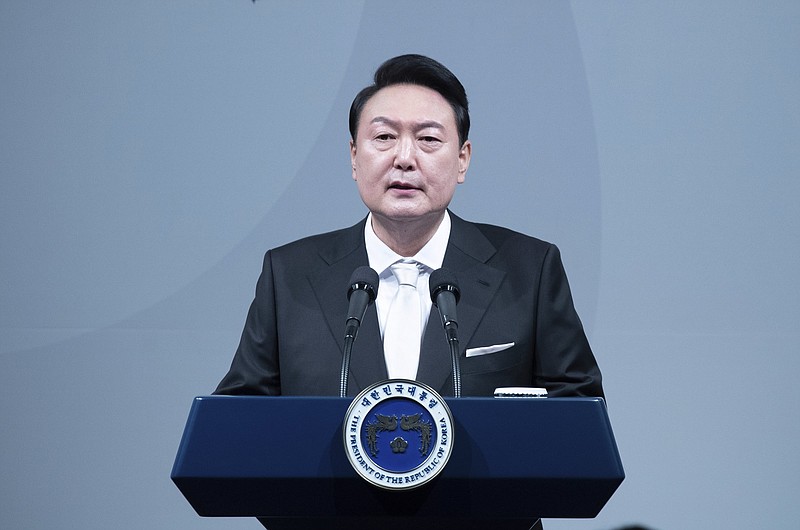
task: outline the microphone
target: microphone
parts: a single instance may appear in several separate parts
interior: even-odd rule
[[[340,378],[340,397],[346,397],[347,389],[350,359],[353,345],[367,308],[370,304],[374,302],[379,284],[378,273],[368,266],[361,266],[354,271],[351,277],[347,295],[349,302],[348,312],[345,327],[344,350]]]
[[[456,306],[460,298],[460,290],[455,275],[447,269],[441,268],[431,273],[429,280],[430,293],[432,302],[438,309],[450,349],[452,364],[454,388],[454,397],[461,397],[461,376],[459,360],[459,346],[457,334],[458,325],[456,313]]]

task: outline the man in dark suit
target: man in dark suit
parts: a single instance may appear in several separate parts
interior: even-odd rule
[[[375,83],[357,94],[350,111],[352,176],[370,215],[351,228],[306,238],[267,252],[241,340],[229,371],[216,389],[216,394],[337,395],[348,305],[346,294],[352,271],[367,264],[380,274],[377,303],[369,306],[351,355],[349,395],[390,376],[417,379],[446,396],[454,393],[449,348],[427,288],[430,272],[444,266],[458,278],[461,294],[458,306],[462,392],[464,396],[491,396],[498,386],[544,387],[550,396],[603,396],[601,376],[575,309],[558,250],[554,245],[501,227],[466,222],[447,210],[457,185],[463,183],[471,156],[468,106],[464,87],[448,69],[425,56],[407,55],[388,60],[375,73]],[[383,340],[396,317],[390,309],[403,281],[392,272],[397,262],[409,263],[416,270],[420,309],[419,334],[408,332],[416,351],[397,355]]]

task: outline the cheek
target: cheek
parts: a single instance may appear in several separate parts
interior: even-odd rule
[[[379,159],[372,154],[362,151],[356,159],[355,167],[360,178],[365,178],[370,176],[374,173],[379,161]]]
[[[464,174],[459,172],[459,168],[456,164],[446,163],[431,168],[430,174],[434,175],[437,183],[436,188],[443,190],[450,190],[463,180]]]
[[[364,200],[368,200],[376,195],[375,189],[375,185],[367,178],[362,175],[356,180],[356,185],[358,190],[359,196]]]

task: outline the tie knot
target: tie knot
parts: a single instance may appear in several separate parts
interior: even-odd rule
[[[392,265],[391,264],[391,269],[398,281],[399,285],[409,285],[416,288],[419,274],[419,269],[416,262],[398,262]]]

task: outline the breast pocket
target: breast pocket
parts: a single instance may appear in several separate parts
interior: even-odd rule
[[[483,346],[470,347],[466,349],[465,356],[461,362],[461,368],[462,374],[474,374],[486,372],[502,371],[521,363],[521,349],[517,347],[514,342],[505,342],[505,343]]]

